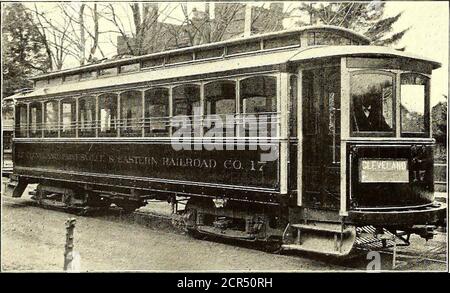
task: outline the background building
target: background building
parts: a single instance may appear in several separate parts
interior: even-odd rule
[[[214,6],[214,16],[210,15],[209,5],[205,5],[205,11],[200,11],[194,8],[191,15],[185,14],[185,21],[178,25],[160,21],[158,15],[158,4],[152,3],[144,4],[143,14],[145,30],[141,35],[137,33],[136,36],[118,36],[117,41],[117,53],[119,56],[128,55],[136,55],[136,51],[140,55],[177,48],[225,40],[251,34],[257,34],[274,31],[278,31],[283,29],[283,3],[271,3],[269,8],[257,7],[239,3],[216,3]]]

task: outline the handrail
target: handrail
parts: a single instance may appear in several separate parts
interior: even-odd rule
[[[96,119],[81,121],[65,121],[49,122],[19,125],[14,128],[18,135],[17,137],[27,137],[23,134],[29,133],[29,137],[40,137],[48,135],[53,138],[56,133],[60,132],[66,139],[68,135],[74,136],[77,130],[81,136],[85,133],[98,131],[101,135],[104,132],[101,130],[106,128],[105,132],[111,131],[115,132],[124,133],[131,132],[142,133],[154,132],[155,129],[169,132],[169,128],[173,128],[177,127],[176,122],[182,116],[165,116],[163,117],[149,117],[123,118],[119,119],[115,118],[110,119],[108,124],[106,120]],[[226,118],[222,125],[227,128],[231,125],[238,127],[245,131],[254,126],[259,125],[260,119],[263,115],[267,120],[263,122],[267,125],[267,130],[274,129],[281,124],[280,112],[261,112],[257,113],[235,113],[225,114],[193,115],[187,115],[182,118],[189,118],[183,121],[182,126],[196,128],[194,127],[207,128],[206,123],[215,121],[231,116],[235,118],[230,121]]]

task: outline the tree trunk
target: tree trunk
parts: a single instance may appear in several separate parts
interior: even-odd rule
[[[79,51],[80,49],[79,56],[79,61],[80,65],[84,65],[85,63],[86,58],[85,57],[85,48],[86,40],[85,33],[84,14],[85,4],[81,4],[79,12],[79,18],[80,34],[80,38]]]
[[[88,62],[91,62],[93,59],[98,46],[99,36],[99,19],[97,9],[97,4],[95,3],[93,7],[93,15],[94,27],[93,42],[88,59]],[[100,51],[102,54],[101,50]]]

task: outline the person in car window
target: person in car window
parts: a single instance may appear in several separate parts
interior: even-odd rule
[[[380,132],[387,131],[391,131],[392,129],[386,122],[382,112],[381,103],[381,99],[378,95],[369,93],[361,97],[360,101],[355,103],[354,107],[353,120],[353,131],[376,131]]]

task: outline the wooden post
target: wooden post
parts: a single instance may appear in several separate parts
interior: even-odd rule
[[[73,248],[74,246],[73,241],[74,237],[73,234],[75,226],[76,220],[75,218],[69,218],[66,222],[65,224],[66,228],[66,240],[64,256],[64,271],[72,270],[72,266],[71,266],[73,259],[74,261]]]

